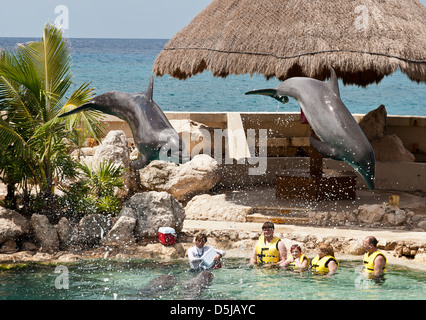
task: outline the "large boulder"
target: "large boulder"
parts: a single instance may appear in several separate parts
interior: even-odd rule
[[[130,246],[136,243],[134,235],[134,230],[137,222],[136,218],[128,216],[121,216],[108,233],[101,241],[101,245],[108,246],[116,246],[121,247],[126,246]]]
[[[83,217],[80,221],[78,227],[78,238],[77,243],[82,246],[91,248],[99,245],[102,238],[105,237],[112,227],[113,223],[110,217],[99,214],[90,214]]]
[[[371,141],[382,138],[386,134],[387,114],[386,109],[384,105],[380,105],[377,109],[371,111],[364,116],[359,123],[359,125],[363,131],[369,141]]]
[[[202,154],[200,153],[211,155],[211,153],[214,148],[214,133],[215,129],[220,129],[215,127],[210,127],[202,123],[197,122],[189,119],[173,119],[169,121],[173,127],[179,135],[183,140],[185,144],[185,151],[189,154]]]
[[[386,205],[384,204],[376,204],[368,205],[367,204],[359,206],[357,210],[358,220],[363,223],[370,224],[378,222],[381,222],[383,217],[384,217],[386,209]]]
[[[359,239],[348,239],[350,240],[344,242],[342,245],[342,249],[345,253],[353,255],[361,255],[365,253],[365,250],[363,246],[363,240]]]
[[[0,207],[0,245],[10,240],[13,240],[22,235],[26,234],[30,232],[30,224],[28,220],[24,217],[18,213],[12,210],[7,209],[3,207]]]
[[[170,193],[179,201],[185,201],[197,194],[207,192],[221,180],[220,169],[218,162],[208,155],[197,155],[190,161],[181,165],[170,162],[157,160],[152,162],[146,167],[139,171],[141,185],[144,189],[152,191],[164,191]]]
[[[181,259],[185,257],[185,250],[181,243],[177,243],[169,246],[165,246],[160,243],[152,243],[145,246],[140,246],[138,249],[138,256],[150,259]]]
[[[78,225],[75,225],[71,223],[70,222],[67,218],[63,217],[62,217],[56,226],[57,231],[59,239],[60,247],[61,250],[66,250],[76,245],[78,245],[78,235],[79,237]]]
[[[414,214],[412,211],[408,210],[401,209],[397,207],[389,205],[386,203],[381,203],[383,204],[362,205],[353,211],[357,215],[359,222],[364,223],[370,226],[375,225],[380,225],[388,227],[396,227],[400,226],[413,224],[412,218]],[[414,225],[418,224],[421,221],[414,223]]]
[[[103,140],[100,146],[97,147],[94,156],[94,161],[96,165],[103,161],[111,161],[122,166],[126,168],[129,167],[130,161],[130,153],[128,145],[127,138],[123,130],[110,130]]]
[[[134,230],[134,234],[137,241],[145,239],[153,239],[157,237],[159,227],[169,227],[174,228],[176,232],[180,232],[183,226],[183,222],[185,218],[185,211],[180,203],[170,194],[166,192],[160,192],[150,191],[135,194],[125,203],[119,215],[120,219],[124,216],[130,217],[136,219],[136,225]]]
[[[394,226],[400,226],[404,224],[408,219],[407,213],[404,210],[400,209],[396,209],[398,210],[394,210],[391,212],[386,212],[386,213],[383,218],[383,222],[385,225]]]
[[[405,148],[400,138],[397,135],[393,134],[391,135],[386,135],[383,137],[375,140],[371,142],[375,155],[376,161],[399,162],[415,162],[415,156]]]
[[[250,206],[246,206],[226,201],[226,194],[213,195],[207,194],[203,194],[201,195],[197,195],[188,202],[185,208],[186,219],[199,220],[213,220],[217,221],[223,220],[241,222],[246,222],[248,214],[252,213],[252,209]]]
[[[367,138],[370,142],[375,154],[376,161],[391,162],[411,162],[415,161],[414,155],[405,148],[400,138],[395,134],[387,134],[387,113],[384,105],[380,105],[377,109],[371,111],[364,116],[359,123],[360,126]]]
[[[43,251],[59,251],[59,238],[56,230],[45,215],[33,214],[31,217],[30,221],[33,233],[34,238],[40,246]]]
[[[139,189],[136,173],[130,166],[130,151],[127,138],[123,130],[112,130],[106,135],[101,144],[96,149],[92,162],[95,167],[97,166],[102,162],[111,162],[122,167],[126,170],[123,176],[125,185],[124,190],[118,191],[117,192],[119,196],[126,196],[129,192],[132,193]]]

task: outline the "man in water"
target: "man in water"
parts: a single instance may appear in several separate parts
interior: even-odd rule
[[[209,246],[205,246],[207,240],[207,236],[202,233],[198,233],[195,238],[195,246],[190,248],[189,248],[187,252],[191,270],[196,270],[194,271],[200,270],[201,266],[200,265],[202,261],[201,258],[209,249],[213,249],[217,254],[214,259],[215,263],[211,269],[220,268],[221,266],[221,258],[227,253],[223,250],[213,248]]]
[[[274,236],[274,224],[271,222],[265,222],[262,227],[262,234],[259,239],[255,247],[249,264],[254,265],[258,264],[259,265],[270,264],[275,265],[281,261],[285,261],[287,258],[287,250],[283,242],[278,237]]]
[[[363,259],[363,265],[364,267],[362,272],[370,277],[374,280],[382,279],[386,267],[387,259],[383,253],[377,248],[378,241],[374,236],[369,236],[364,239],[363,247],[366,252]]]

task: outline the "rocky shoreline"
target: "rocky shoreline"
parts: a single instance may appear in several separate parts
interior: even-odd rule
[[[119,241],[106,243],[101,241],[92,248],[76,246],[63,250],[52,250],[35,243],[31,246],[27,243],[25,248],[21,250],[2,244],[0,256],[0,269],[9,269],[33,263],[50,264],[65,264],[90,259],[150,259],[163,260],[186,259],[186,250],[193,245],[193,237],[199,232],[205,233],[208,237],[208,244],[227,251],[227,258],[240,258],[248,260],[260,233],[261,223],[246,223],[222,221],[186,220],[177,236],[177,240],[174,245],[166,246],[158,242],[156,238],[145,239],[140,241]],[[371,228],[367,230],[355,230],[319,227],[312,227],[276,224],[276,235],[282,239],[288,249],[295,243],[299,244],[306,255],[314,257],[317,243],[324,242],[329,243],[334,247],[337,258],[343,260],[362,260],[362,242],[365,236],[373,234],[379,238],[379,248],[387,254],[389,264],[401,265],[411,268],[426,270],[426,240],[422,232],[409,231],[381,230]]]

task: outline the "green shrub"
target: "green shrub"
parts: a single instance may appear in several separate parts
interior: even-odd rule
[[[122,206],[120,198],[116,194],[116,190],[124,188],[123,174],[125,169],[111,162],[101,162],[97,168],[84,164],[78,163],[77,165],[80,172],[78,180],[67,189],[62,189],[64,195],[60,200],[65,212],[69,216],[80,216],[92,213],[97,213],[109,215],[115,215],[119,213]]]

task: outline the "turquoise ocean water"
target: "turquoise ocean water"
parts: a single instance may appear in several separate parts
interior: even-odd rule
[[[92,87],[96,88],[96,95],[109,91],[117,91],[134,92],[145,91],[152,73],[152,67],[156,57],[166,43],[166,39],[69,39],[72,57],[72,69],[76,86],[84,82],[91,82]],[[266,81],[262,75],[250,77],[249,75],[229,76],[225,79],[212,77],[211,72],[206,71],[200,74],[185,80],[174,79],[168,75],[161,77],[154,77],[154,99],[164,111],[219,112],[231,111],[244,112],[276,112],[299,111],[300,107],[296,101],[292,99],[286,106],[268,97],[243,95],[246,91],[277,86],[280,82],[275,79]],[[381,104],[385,105],[389,115],[405,115],[426,116],[426,84],[418,84],[409,80],[405,75],[399,71],[383,79],[378,85],[374,84],[364,88],[353,86],[345,86],[340,82],[341,99],[352,113],[366,113],[376,108]],[[20,38],[0,38],[0,48],[7,49],[13,49],[16,44],[38,39]]]

